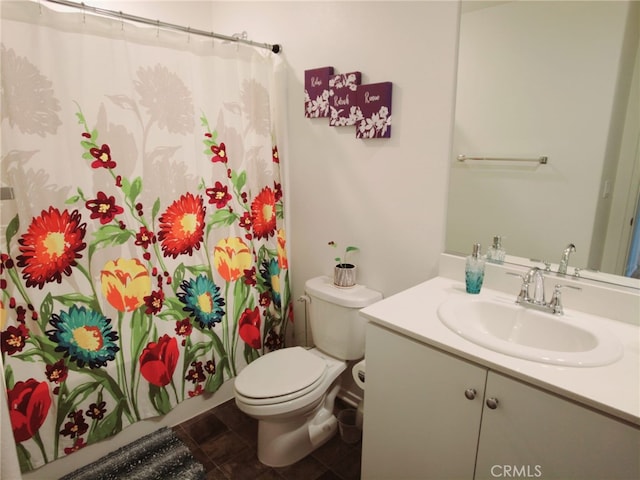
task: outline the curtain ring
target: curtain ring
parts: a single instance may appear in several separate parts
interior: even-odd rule
[[[190,43],[190,26],[187,26],[188,42],[186,43]]]
[[[84,2],[81,2],[82,11],[83,19],[83,23],[86,24],[86,6]]]
[[[156,33],[157,38],[159,38],[160,26],[160,20],[156,20],[157,24],[157,35]]]
[[[121,11],[119,11],[121,22],[121,30],[124,31],[124,23],[123,12]]]

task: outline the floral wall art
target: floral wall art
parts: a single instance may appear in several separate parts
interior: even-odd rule
[[[389,138],[391,135],[391,108],[392,86],[392,82],[383,82],[381,83],[364,85],[358,88],[357,94],[358,118],[356,125],[356,137],[361,139],[378,138]]]
[[[0,342],[8,400],[10,420],[22,471],[28,471],[111,436],[139,420],[165,414],[182,401],[215,390],[258,356],[281,347],[292,319],[280,161],[275,123],[279,110],[273,99],[276,64],[273,54],[250,47],[223,44],[152,31],[82,14],[59,14],[31,1],[14,9],[3,5],[1,58],[2,64],[2,182],[13,190],[18,214],[8,219],[2,210],[3,235],[0,268]]]
[[[321,67],[305,71],[305,117],[310,118],[317,118],[328,117],[330,113],[329,96],[330,92],[329,83],[329,79],[333,72],[333,67]]]
[[[310,118],[316,118],[329,117],[329,126],[355,126],[355,136],[359,139],[390,138],[392,118],[391,112],[392,100],[392,82],[384,82],[361,85],[362,76],[361,72],[353,72],[335,75],[333,67],[322,67],[305,71],[305,117]]]
[[[361,82],[361,72],[350,72],[352,73],[334,75],[329,78],[329,90],[330,126],[344,126],[355,125],[358,119],[357,90]]]

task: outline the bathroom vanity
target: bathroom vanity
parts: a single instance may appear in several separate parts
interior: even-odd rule
[[[549,293],[557,283],[581,288],[566,288],[565,314],[557,319],[568,327],[565,344],[561,330],[550,331],[549,340],[518,324],[513,330],[521,329],[521,339],[509,338],[511,354],[502,353],[498,343],[479,344],[444,323],[442,304],[466,301],[470,295],[465,293],[462,260],[445,254],[442,258],[440,276],[361,310],[369,321],[366,344],[366,378],[362,472],[362,479],[490,479],[494,478],[621,479],[640,479],[640,370],[639,343],[640,297],[637,291],[618,290],[552,276],[544,278]],[[477,299],[483,302],[514,302],[520,286],[522,271],[504,266],[490,266],[486,273],[485,285]],[[570,343],[575,333],[571,328],[581,321],[587,338],[599,342],[600,334],[615,345],[602,357],[591,359],[591,344]],[[564,366],[563,349],[574,364]],[[555,315],[549,314],[552,328]],[[580,366],[581,356],[588,361]]]

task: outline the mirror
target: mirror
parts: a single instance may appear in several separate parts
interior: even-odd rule
[[[480,242],[485,253],[495,235],[501,235],[510,261],[543,267],[546,260],[555,270],[568,243],[576,244],[570,258],[568,274],[577,273],[582,277],[640,287],[640,280],[623,278],[632,242],[632,225],[640,191],[640,79],[639,72],[640,2],[582,2],[564,1],[545,2],[523,1],[462,1],[456,106],[447,219],[446,250],[468,256],[474,243]],[[457,156],[464,155],[468,158],[459,162]],[[547,157],[547,163],[538,161],[540,157]]]

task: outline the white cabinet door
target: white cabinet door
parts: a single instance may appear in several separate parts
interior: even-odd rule
[[[362,468],[362,480],[407,480],[450,479],[461,480],[473,478],[486,374],[485,369],[369,323],[367,328],[366,351],[366,368]],[[467,392],[472,399],[468,399],[464,392],[475,389],[475,396]]]
[[[478,453],[476,479],[523,478],[599,480],[628,479],[640,479],[640,429],[559,397],[494,372],[489,371],[484,400],[497,399],[498,403],[495,409],[484,407]]]

